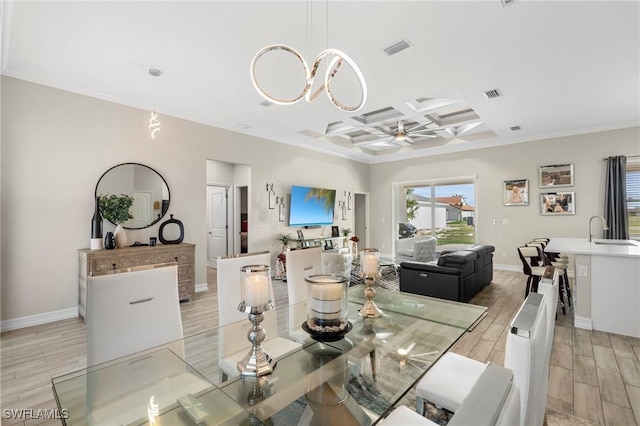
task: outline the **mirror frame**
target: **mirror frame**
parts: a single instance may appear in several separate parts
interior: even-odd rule
[[[157,176],[161,178],[163,182],[167,189],[169,200],[166,211],[160,216],[154,220],[146,226],[142,227],[134,228],[123,226],[123,228],[128,229],[136,230],[137,229],[144,229],[158,223],[168,213],[170,205],[171,199],[171,195],[170,188],[167,182],[163,176],[158,172],[154,169],[144,164],[131,162],[124,163],[118,164],[110,168],[101,175],[96,185],[94,193],[94,197],[98,197],[98,190],[100,183],[105,176],[111,171],[121,166],[129,165],[136,166],[141,166],[146,168],[154,172]],[[108,222],[113,224],[114,223],[105,218]],[[162,206],[160,210],[162,213]]]

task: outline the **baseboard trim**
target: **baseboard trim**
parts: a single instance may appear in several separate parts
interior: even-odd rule
[[[48,323],[63,320],[74,318],[78,317],[78,307],[66,309],[33,315],[10,319],[0,321],[0,331],[4,332]]]
[[[208,289],[208,285],[205,281],[205,283],[196,284],[195,289],[196,293],[201,292],[206,292]]]
[[[522,270],[522,266],[509,265],[503,264],[498,264],[494,263],[492,267],[496,270],[500,270],[514,272],[521,272]]]
[[[577,328],[592,330],[593,328],[592,323],[592,319],[590,318],[583,317],[579,316],[575,315],[577,316],[574,316],[574,326]]]

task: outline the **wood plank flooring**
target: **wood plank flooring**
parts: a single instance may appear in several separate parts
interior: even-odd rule
[[[640,425],[640,339],[574,328],[569,315],[563,316],[560,310],[556,325],[551,365],[549,395],[547,407],[547,424],[552,425],[587,425],[592,424],[634,426]],[[50,381],[52,377],[71,372],[86,366],[86,327],[80,319],[70,319],[53,323],[2,333],[0,340],[0,397],[3,425],[60,425],[60,420],[36,419],[26,421],[7,417],[11,409],[32,409],[35,415],[38,409],[56,409]],[[475,296],[472,303],[488,307],[486,318],[456,343],[452,350],[475,359],[503,364],[508,324],[523,300],[524,278],[520,273],[495,271],[493,283]],[[209,269],[208,279],[209,291],[196,294],[193,302],[181,304],[184,334],[189,335],[214,327],[218,322],[216,279],[215,270]],[[274,281],[277,305],[287,304],[286,283]],[[410,392],[402,402],[413,408],[415,396]]]

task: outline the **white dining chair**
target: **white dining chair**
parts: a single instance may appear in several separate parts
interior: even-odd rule
[[[308,291],[305,277],[323,273],[322,264],[322,248],[318,247],[286,251],[286,268],[287,286],[289,309],[289,333],[292,339],[298,342],[304,343],[310,340],[309,335],[302,329],[302,325],[306,319],[306,303],[308,296]]]
[[[103,275],[87,277],[87,365],[91,366],[170,342],[176,341],[176,350],[180,351],[180,344],[183,334],[178,292],[177,264],[162,264],[135,268],[123,272],[111,271]]]
[[[548,374],[550,351],[548,347],[553,341],[547,339],[548,322],[547,309],[547,301],[542,293],[530,293],[511,322],[505,350],[505,362],[503,366],[514,371],[514,382],[519,389],[521,403],[520,407],[521,424],[532,425],[542,425],[544,418],[544,411],[548,389]],[[420,414],[424,413],[425,402],[428,401],[447,410],[455,413],[459,408],[488,365],[448,351],[428,371],[416,386],[416,398],[417,410]]]
[[[221,370],[221,377],[224,382],[229,377],[238,375],[237,363],[246,356],[251,346],[246,336],[251,324],[248,320],[248,314],[239,311],[238,306],[241,301],[241,267],[248,265],[269,265],[271,259],[269,251],[217,258],[217,280],[219,323],[219,366]],[[266,353],[275,359],[279,358],[301,347],[301,344],[287,338],[279,336],[277,315],[276,310],[264,312],[264,319],[261,324],[266,334],[265,340],[261,344]],[[276,304],[272,286],[270,299]]]

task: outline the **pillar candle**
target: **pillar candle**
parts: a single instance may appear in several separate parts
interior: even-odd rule
[[[362,271],[365,273],[372,274],[377,272],[379,267],[378,262],[378,258],[376,255],[372,254],[366,254],[363,259],[362,262]]]
[[[268,277],[264,275],[254,274],[245,278],[244,285],[245,304],[249,306],[258,306],[267,304],[269,295]]]

